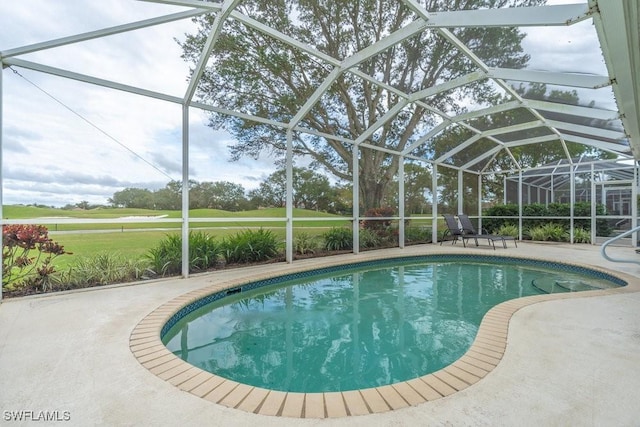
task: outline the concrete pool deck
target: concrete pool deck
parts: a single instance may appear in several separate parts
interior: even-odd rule
[[[637,395],[640,385],[640,265],[610,263],[601,257],[598,246],[521,243],[518,248],[491,250],[448,245],[427,245],[339,256],[352,262],[390,255],[412,255],[442,252],[532,257],[589,265],[619,273],[631,284],[625,291],[612,295],[583,297],[543,302],[521,308],[511,318],[508,328],[507,344],[501,362],[482,379],[454,394],[414,406],[376,414],[326,419],[301,419],[260,415],[226,407],[192,395],[153,374],[135,358],[129,346],[131,333],[141,320],[161,305],[188,292],[199,290],[218,282],[283,273],[301,268],[316,267],[332,260],[323,258],[218,271],[186,279],[168,279],[133,285],[109,287],[43,296],[4,300],[0,307],[0,423],[9,425],[34,424],[30,421],[10,421],[13,416],[39,418],[56,416],[69,422],[52,421],[58,425],[167,425],[290,426],[319,425],[413,425],[582,425],[637,425],[640,415]],[[613,247],[608,250],[611,255],[627,258],[637,257],[632,248]]]

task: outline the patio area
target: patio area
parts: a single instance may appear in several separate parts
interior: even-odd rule
[[[117,286],[43,296],[4,300],[0,307],[0,407],[3,411],[3,421],[9,425],[22,424],[10,421],[12,413],[32,411],[34,418],[42,411],[68,417],[67,425],[274,425],[546,425],[636,425],[640,415],[636,393],[640,386],[640,278],[640,266],[633,264],[614,264],[601,257],[598,246],[584,245],[522,243],[516,248],[493,250],[446,245],[425,245],[339,256],[357,261],[399,254],[410,255],[442,252],[524,256],[583,264],[611,270],[629,282],[625,291],[612,295],[574,298],[539,303],[522,308],[511,318],[506,349],[502,361],[480,381],[461,391],[431,402],[377,414],[328,419],[299,419],[258,415],[222,406],[185,392],[152,374],[137,361],[129,347],[130,334],[139,321],[160,305],[187,292],[243,276],[252,277],[280,274],[331,262],[329,257],[219,271],[183,279],[168,279],[133,285]],[[637,256],[630,247],[610,247],[609,255],[625,258]]]

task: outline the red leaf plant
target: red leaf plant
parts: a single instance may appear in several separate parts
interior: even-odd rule
[[[52,262],[57,256],[71,253],[65,251],[63,246],[53,241],[48,235],[48,229],[41,225],[17,225],[4,225],[2,229],[2,286],[7,289],[26,288],[39,288],[44,292],[50,284],[50,277],[55,271]]]

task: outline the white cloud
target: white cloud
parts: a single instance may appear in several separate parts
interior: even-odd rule
[[[5,203],[36,203],[59,205],[87,200],[93,203],[105,203],[115,192],[127,187],[161,188],[171,179],[181,180],[182,134],[182,113],[179,105],[14,67],[16,71],[42,89],[45,93],[8,69],[3,74],[3,194]],[[146,89],[181,97],[187,86],[188,65],[180,58],[181,50],[173,38],[184,39],[184,33],[193,31],[194,25],[189,19],[25,55],[21,58],[51,66]],[[0,50],[8,49],[184,10],[184,8],[125,0],[90,2],[79,0],[56,2],[45,0],[26,0],[19,2],[0,2],[0,27],[3,33]],[[198,181],[230,181],[240,183],[248,189],[257,187],[257,180],[273,171],[272,160],[228,163],[228,146],[234,142],[231,136],[207,127],[205,113],[191,109],[190,138],[190,177]]]

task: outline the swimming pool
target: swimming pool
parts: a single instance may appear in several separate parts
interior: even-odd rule
[[[481,321],[486,312],[503,301],[550,292],[568,292],[576,290],[604,289],[624,285],[623,281],[606,273],[577,266],[504,257],[486,257],[458,255],[409,257],[390,259],[326,268],[256,281],[209,295],[185,306],[172,316],[161,330],[162,340],[175,355],[202,369],[244,384],[272,390],[310,393],[343,391],[379,387],[420,377],[442,369],[460,358],[474,342]]]

